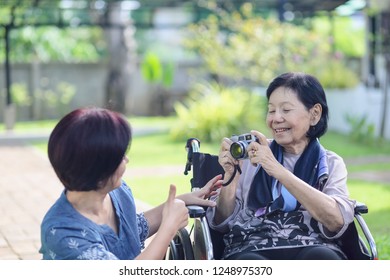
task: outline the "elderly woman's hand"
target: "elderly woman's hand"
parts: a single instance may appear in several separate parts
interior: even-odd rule
[[[220,165],[221,165],[225,172],[225,178],[230,178],[233,174],[235,170],[235,165],[239,164],[238,160],[234,159],[230,152],[230,147],[232,143],[232,140],[228,138],[224,138],[221,144],[221,146],[218,160]]]
[[[269,140],[261,133],[252,129],[251,134],[255,136],[258,140],[257,142],[253,142],[247,147],[248,151],[248,155],[251,162],[254,166],[261,165],[267,173],[271,176],[275,176],[276,172],[282,165],[277,161],[272,152],[269,146]]]

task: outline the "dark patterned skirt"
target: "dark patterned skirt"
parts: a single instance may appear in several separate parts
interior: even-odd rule
[[[259,217],[251,216],[250,219],[244,222],[238,222],[232,227],[231,231],[224,235],[224,240],[225,244],[224,259],[234,254],[251,251],[253,252],[262,250],[294,248],[309,246],[327,246],[343,255],[343,253],[337,244],[331,240],[324,237],[319,228],[318,222],[311,217],[307,211],[298,211],[286,212],[276,211],[268,215]]]

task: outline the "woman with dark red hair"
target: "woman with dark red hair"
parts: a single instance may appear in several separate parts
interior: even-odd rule
[[[55,172],[65,188],[60,197],[49,210],[45,216],[41,226],[41,239],[42,245],[40,251],[43,255],[43,259],[87,259],[91,260],[102,259],[163,259],[170,242],[178,230],[188,224],[188,212],[186,205],[194,204],[215,207],[215,203],[206,199],[221,185],[221,176],[216,176],[201,190],[176,197],[176,187],[171,185],[166,202],[144,213],[136,213],[135,203],[131,190],[122,179],[128,159],[126,154],[131,144],[132,136],[130,124],[121,114],[105,109],[92,107],[74,110],[62,118],[51,133],[48,145],[48,155]],[[144,242],[151,234],[155,237],[145,249]]]

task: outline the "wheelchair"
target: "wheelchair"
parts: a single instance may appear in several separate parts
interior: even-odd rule
[[[218,232],[210,228],[205,215],[206,209],[200,206],[189,206],[189,216],[193,219],[193,223],[189,230],[186,228],[179,230],[171,242],[166,254],[166,259],[171,260],[216,260],[221,259],[224,250],[223,233]],[[337,241],[347,258],[353,260],[373,260],[378,259],[378,255],[375,241],[362,215],[368,213],[368,209],[366,205],[360,202],[356,204],[354,216],[355,218],[341,238]],[[193,177],[190,179],[191,185],[191,190],[193,191],[202,187],[213,177],[224,172],[218,161],[218,156],[200,152],[200,141],[195,138],[189,138],[186,143],[187,159],[184,174],[188,175],[192,168]]]

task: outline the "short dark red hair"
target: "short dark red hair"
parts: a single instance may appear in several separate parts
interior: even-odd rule
[[[100,182],[105,182],[114,174],[130,146],[132,137],[131,126],[122,114],[101,108],[93,107],[87,107],[74,110],[62,118],[51,133],[48,144],[48,153],[49,159],[57,175],[67,190],[76,191],[84,191],[97,190]]]

